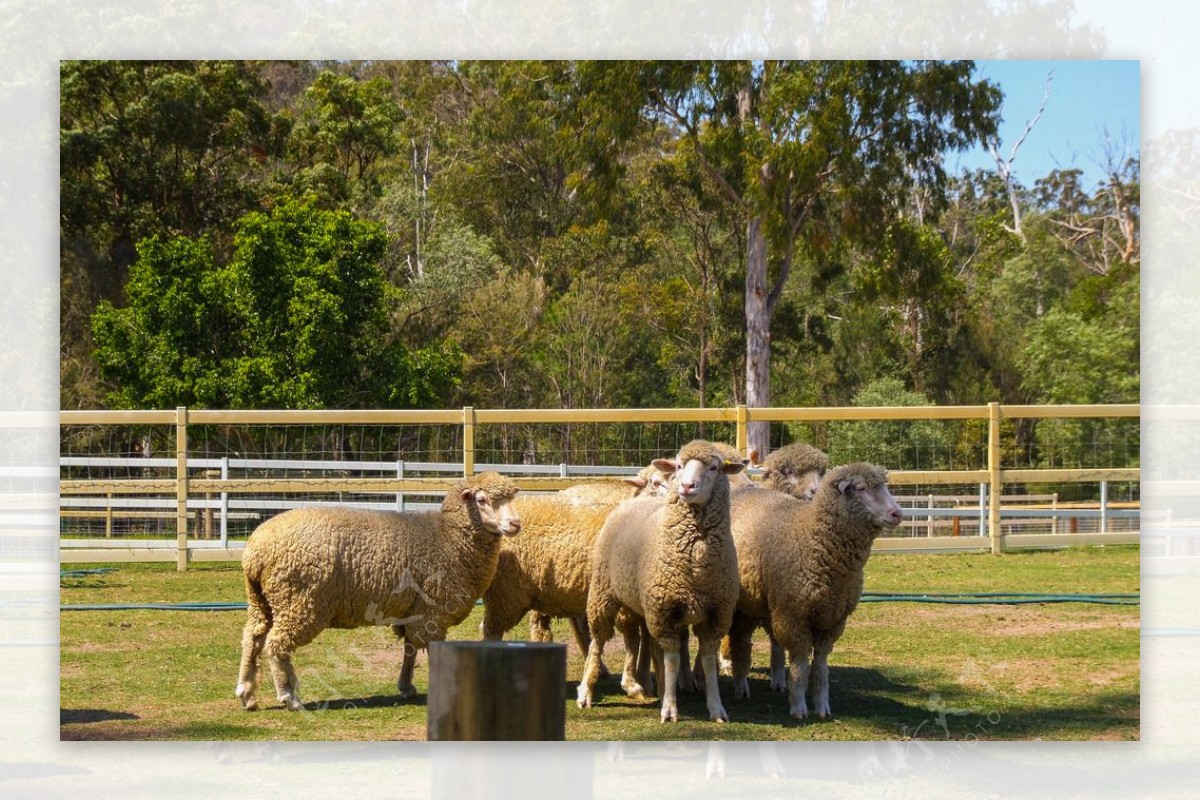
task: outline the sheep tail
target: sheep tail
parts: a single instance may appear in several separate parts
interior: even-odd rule
[[[252,627],[253,635],[262,636],[268,632],[271,626],[272,618],[271,608],[262,588],[260,580],[251,576],[247,573],[245,577],[245,582],[248,612],[248,620]]]

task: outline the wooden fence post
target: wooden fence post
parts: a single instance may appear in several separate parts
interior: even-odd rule
[[[188,518],[187,509],[188,489],[187,452],[188,447],[187,436],[187,408],[181,406],[176,408],[176,499],[177,507],[176,514],[177,536],[177,570],[184,573],[188,568]]]
[[[748,442],[748,412],[747,408],[743,403],[736,406],[736,423],[735,446],[738,452],[748,459],[750,457],[747,452]]]
[[[559,643],[537,643],[513,641],[437,641],[429,644],[429,688],[427,704],[427,733],[429,741],[444,740],[565,740],[566,645]]]
[[[474,474],[475,452],[475,411],[473,407],[463,407],[463,466],[464,476],[468,477]]]
[[[992,555],[999,555],[1003,553],[1003,540],[1001,524],[1001,498],[1002,490],[1000,478],[1001,450],[1000,432],[1001,428],[1001,414],[999,402],[989,402],[988,462],[989,484],[988,523]]]

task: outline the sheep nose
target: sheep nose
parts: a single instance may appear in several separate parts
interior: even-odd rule
[[[509,521],[509,525],[515,535],[522,530],[522,522],[518,519],[513,519]]]

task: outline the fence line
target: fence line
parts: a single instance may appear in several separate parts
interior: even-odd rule
[[[986,542],[993,554],[1003,553],[1005,541],[1001,492],[1005,483],[1100,483],[1105,497],[1108,481],[1139,482],[1139,468],[1005,469],[1001,463],[1000,423],[1007,419],[1052,418],[1138,418],[1141,406],[1132,404],[1043,406],[991,404],[976,406],[759,408],[744,406],[702,409],[556,409],[484,410],[465,407],[460,410],[226,410],[93,410],[65,410],[60,413],[60,425],[174,425],[175,459],[142,460],[138,466],[174,469],[174,478],[102,479],[62,479],[60,485],[61,495],[173,495],[177,534],[175,552],[178,570],[186,570],[189,558],[212,547],[197,548],[188,544],[189,499],[194,493],[205,496],[256,493],[395,493],[400,506],[405,492],[439,493],[452,484],[452,477],[406,477],[405,462],[387,465],[395,474],[366,478],[340,477],[304,478],[230,478],[227,471],[238,459],[188,459],[188,425],[295,425],[300,424],[457,425],[462,427],[462,463],[413,463],[407,466],[434,473],[433,465],[450,468],[465,475],[496,467],[475,462],[475,437],[478,426],[525,423],[734,423],[738,450],[746,454],[747,426],[754,422],[885,420],[979,420],[988,422],[987,465],[979,470],[895,470],[888,472],[892,485],[980,485],[981,531],[986,523]],[[522,488],[551,490],[573,485],[579,477],[609,478],[622,469],[532,465],[513,470]],[[1104,502],[1098,511],[1102,521],[1125,515]],[[220,472],[221,478],[192,476],[196,467]],[[88,459],[65,457],[61,466],[88,465]],[[338,469],[365,469],[362,462],[338,462]],[[192,499],[191,507],[211,508],[211,500]],[[258,467],[269,460],[242,460]]]

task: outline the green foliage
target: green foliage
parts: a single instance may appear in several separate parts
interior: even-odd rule
[[[392,86],[387,79],[380,77],[363,81],[324,70],[299,98],[287,146],[289,160],[299,168],[291,179],[297,192],[319,192],[328,204],[378,194],[380,165],[398,150],[397,125],[404,119],[404,112],[392,96]]]
[[[971,62],[675,61],[87,62],[62,64],[62,365],[64,406],[303,406],[725,406],[746,402],[748,254],[762,243],[772,405],[947,404],[1132,401],[1138,399],[1140,163],[1111,148],[1105,184],[1084,187],[1076,170],[1057,170],[1015,191],[1023,220],[1018,236],[1006,187],[991,170],[947,176],[943,156],[993,131],[1000,99],[995,87],[975,78]],[[829,442],[847,458],[873,458],[902,467],[978,462],[978,433],[959,428],[943,442],[919,423],[881,432],[847,425],[838,429],[796,430],[789,434]],[[1006,446],[1028,463],[1080,463],[1129,432],[1021,423]],[[511,428],[498,435],[505,453],[557,449],[562,433]],[[628,429],[596,435],[586,446],[621,448]]]
[[[861,461],[873,462],[890,468],[921,469],[936,469],[946,465],[949,441],[939,421],[872,421],[839,422],[830,424],[828,453],[834,464]],[[928,399],[919,393],[907,390],[902,381],[894,378],[883,378],[871,382],[855,395],[853,405],[859,407],[897,406],[910,407],[931,405]]]
[[[268,213],[253,212],[239,220],[231,260],[220,265],[207,240],[184,237],[144,239],[128,285],[126,307],[102,302],[93,320],[96,356],[105,377],[115,385],[108,403],[125,408],[169,408],[180,405],[214,408],[291,408],[421,406],[438,402],[454,382],[459,356],[455,348],[438,343],[416,351],[403,348],[390,335],[391,315],[398,299],[379,266],[385,242],[377,227],[342,212],[327,212],[309,200],[284,202]]]

